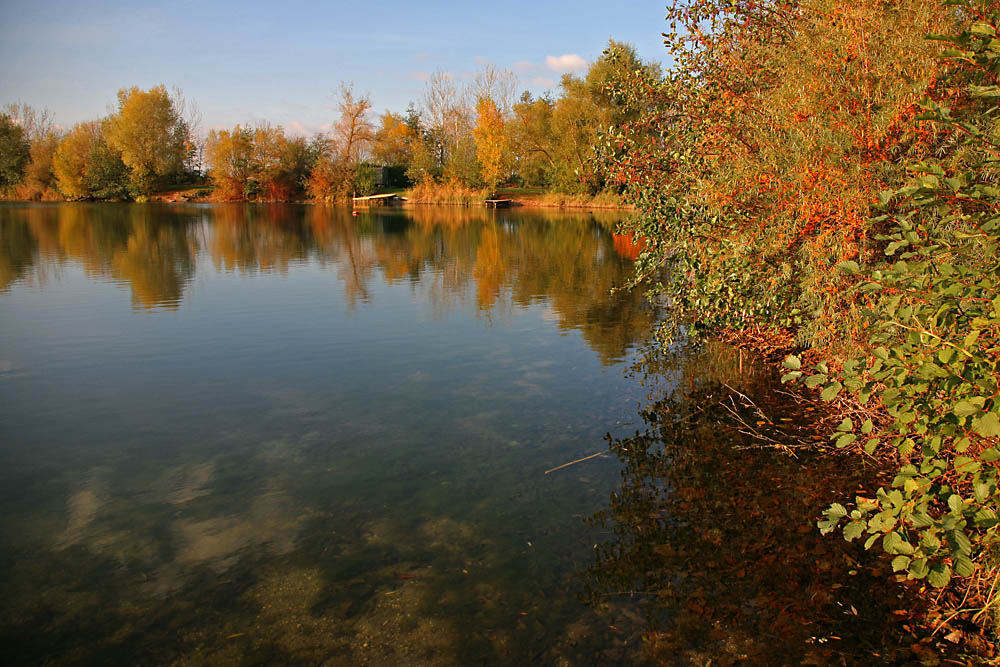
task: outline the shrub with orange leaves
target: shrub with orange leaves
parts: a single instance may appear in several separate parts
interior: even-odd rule
[[[637,119],[606,134],[601,158],[610,176],[627,189],[639,212],[629,230],[650,240],[640,258],[640,276],[651,279],[667,263],[674,306],[702,324],[714,327],[770,327],[796,330],[802,345],[837,347],[861,339],[856,318],[847,316],[863,304],[837,280],[833,267],[843,260],[867,261],[879,250],[871,217],[878,193],[899,180],[906,160],[933,151],[939,136],[916,120],[918,103],[942,76],[938,45],[925,35],[948,30],[957,18],[946,6],[921,0],[839,2],[835,0],[676,0],[668,9],[672,30],[664,36],[676,65],[662,80],[643,72],[629,72],[615,80],[613,94],[645,112]]]

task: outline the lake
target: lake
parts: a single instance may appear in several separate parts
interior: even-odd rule
[[[596,531],[583,521],[603,504],[618,478],[618,462],[608,455],[547,475],[545,470],[608,448],[603,435],[630,429],[639,394],[622,372],[651,327],[652,314],[640,294],[609,294],[628,274],[631,262],[614,251],[613,217],[438,208],[363,211],[305,206],[45,204],[0,206],[0,468],[4,645],[22,660],[171,662],[226,661],[429,663],[453,664],[580,656],[624,645],[579,599],[575,576],[592,562]]]
[[[634,247],[611,234],[619,215],[436,207],[364,210],[288,205],[6,204],[0,208],[0,636],[8,664],[500,664],[771,663],[899,662],[907,632],[884,620],[907,601],[884,572],[838,540],[820,539],[813,523],[820,509],[857,486],[860,472],[739,442],[740,429],[720,430],[725,414],[711,396],[723,385],[757,397],[773,386],[773,376],[718,346],[659,357],[647,343],[657,316],[640,292],[611,291],[628,280]]]

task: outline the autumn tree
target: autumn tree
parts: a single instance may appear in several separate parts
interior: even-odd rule
[[[22,102],[18,102],[5,105],[2,112],[9,117],[14,124],[23,130],[24,138],[29,142],[29,158],[23,169],[23,178],[14,191],[14,196],[29,200],[58,198],[54,188],[54,176],[52,172],[52,160],[60,138],[60,134],[53,121],[52,114],[46,109],[38,109]]]
[[[216,187],[218,196],[224,200],[236,200],[246,197],[246,186],[251,170],[253,134],[250,130],[237,125],[233,130],[212,130],[206,140],[206,162],[208,175]]]
[[[227,200],[241,200],[289,201],[295,197],[312,158],[305,140],[300,138],[289,139],[281,126],[273,126],[267,123],[261,123],[252,128],[237,126],[232,130],[212,130],[206,141],[206,159],[209,177],[216,186],[219,198]]]
[[[556,139],[552,129],[552,119],[555,101],[547,95],[536,98],[526,91],[514,106],[511,119],[508,125],[510,145],[516,162],[518,177],[524,185],[544,186],[551,183],[557,155],[555,145]]]
[[[59,191],[69,199],[126,199],[128,195],[128,170],[118,153],[110,148],[104,138],[105,123],[101,121],[92,121],[88,123],[78,123],[60,142],[52,159],[52,169]]]
[[[24,182],[17,197],[31,200],[42,199],[58,199],[58,194],[55,190],[56,183],[53,168],[53,159],[61,138],[55,131],[40,136],[32,141],[29,153],[30,157],[24,173]]]
[[[78,124],[63,138],[53,158],[53,170],[59,191],[68,199],[82,199],[89,198],[91,193],[85,178],[86,167],[91,155],[101,138],[100,122],[93,121]]]
[[[130,183],[136,195],[149,195],[158,182],[170,176],[175,176],[183,170],[189,147],[188,128],[175,103],[163,85],[144,91],[134,87],[120,90],[118,94],[118,109],[109,119],[106,139],[109,146],[120,154],[123,161],[130,170]]]
[[[332,149],[336,156],[347,165],[352,166],[356,165],[369,155],[375,136],[375,128],[370,119],[371,102],[369,95],[357,96],[349,84],[341,84],[338,105],[340,115],[333,127],[331,135]]]
[[[412,161],[415,144],[419,137],[419,127],[415,128],[407,122],[406,117],[387,111],[380,116],[379,127],[374,136],[372,155],[375,162],[388,166],[397,166],[408,167]]]
[[[483,182],[491,193],[495,193],[496,187],[509,175],[511,158],[509,142],[503,117],[493,100],[485,95],[480,97],[477,103],[477,117],[476,126],[473,132]]]
[[[376,136],[375,128],[369,117],[371,106],[370,98],[366,95],[357,97],[350,85],[342,83],[339,93],[339,118],[335,123],[322,152],[312,166],[306,185],[310,197],[319,201],[335,201],[345,199],[359,190],[366,191],[373,187],[367,176],[371,172],[359,169],[362,161],[369,156]]]
[[[104,124],[101,120],[77,124],[61,141],[53,157],[53,171],[59,191],[68,199],[127,199],[128,171],[118,154],[109,147],[104,138]]]

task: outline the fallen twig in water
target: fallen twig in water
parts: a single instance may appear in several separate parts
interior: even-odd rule
[[[606,453],[602,451],[570,462],[561,465],[551,469],[545,471],[545,475],[551,473],[578,463],[586,461],[602,455]]]

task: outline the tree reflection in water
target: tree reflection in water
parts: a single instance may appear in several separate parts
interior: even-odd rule
[[[902,625],[916,603],[903,586],[893,581],[885,563],[864,553],[858,545],[819,536],[815,523],[819,509],[870,484],[872,475],[837,457],[818,455],[813,448],[781,451],[747,435],[722,404],[727,402],[750,426],[789,425],[808,431],[817,407],[774,391],[775,376],[760,365],[744,364],[732,349],[710,344],[699,354],[648,358],[635,369],[648,382],[670,380],[671,387],[652,386],[648,404],[640,414],[645,426],[632,437],[610,440],[610,447],[623,464],[621,487],[594,521],[611,529],[613,536],[597,548],[597,563],[587,572],[588,596],[598,606],[621,598],[639,600],[647,618],[646,645],[651,658],[669,664],[895,664],[913,660],[925,650]],[[758,414],[735,392],[743,393],[761,409]]]
[[[69,262],[78,263],[89,276],[105,278],[130,288],[135,310],[176,309],[181,305],[197,272],[236,273],[247,277],[263,273],[286,275],[295,264],[333,268],[348,310],[370,303],[379,286],[408,282],[417,296],[429,305],[435,317],[442,317],[470,298],[479,315],[487,321],[501,320],[517,309],[544,302],[562,330],[577,329],[606,365],[622,360],[630,347],[647,337],[654,316],[640,292],[611,294],[608,287],[624,282],[630,270],[630,259],[617,251],[610,230],[621,214],[530,210],[503,212],[456,207],[418,207],[399,210],[370,210],[355,218],[345,207],[228,204],[210,205],[71,204],[23,205],[0,208],[0,292],[18,281],[41,283]]]

